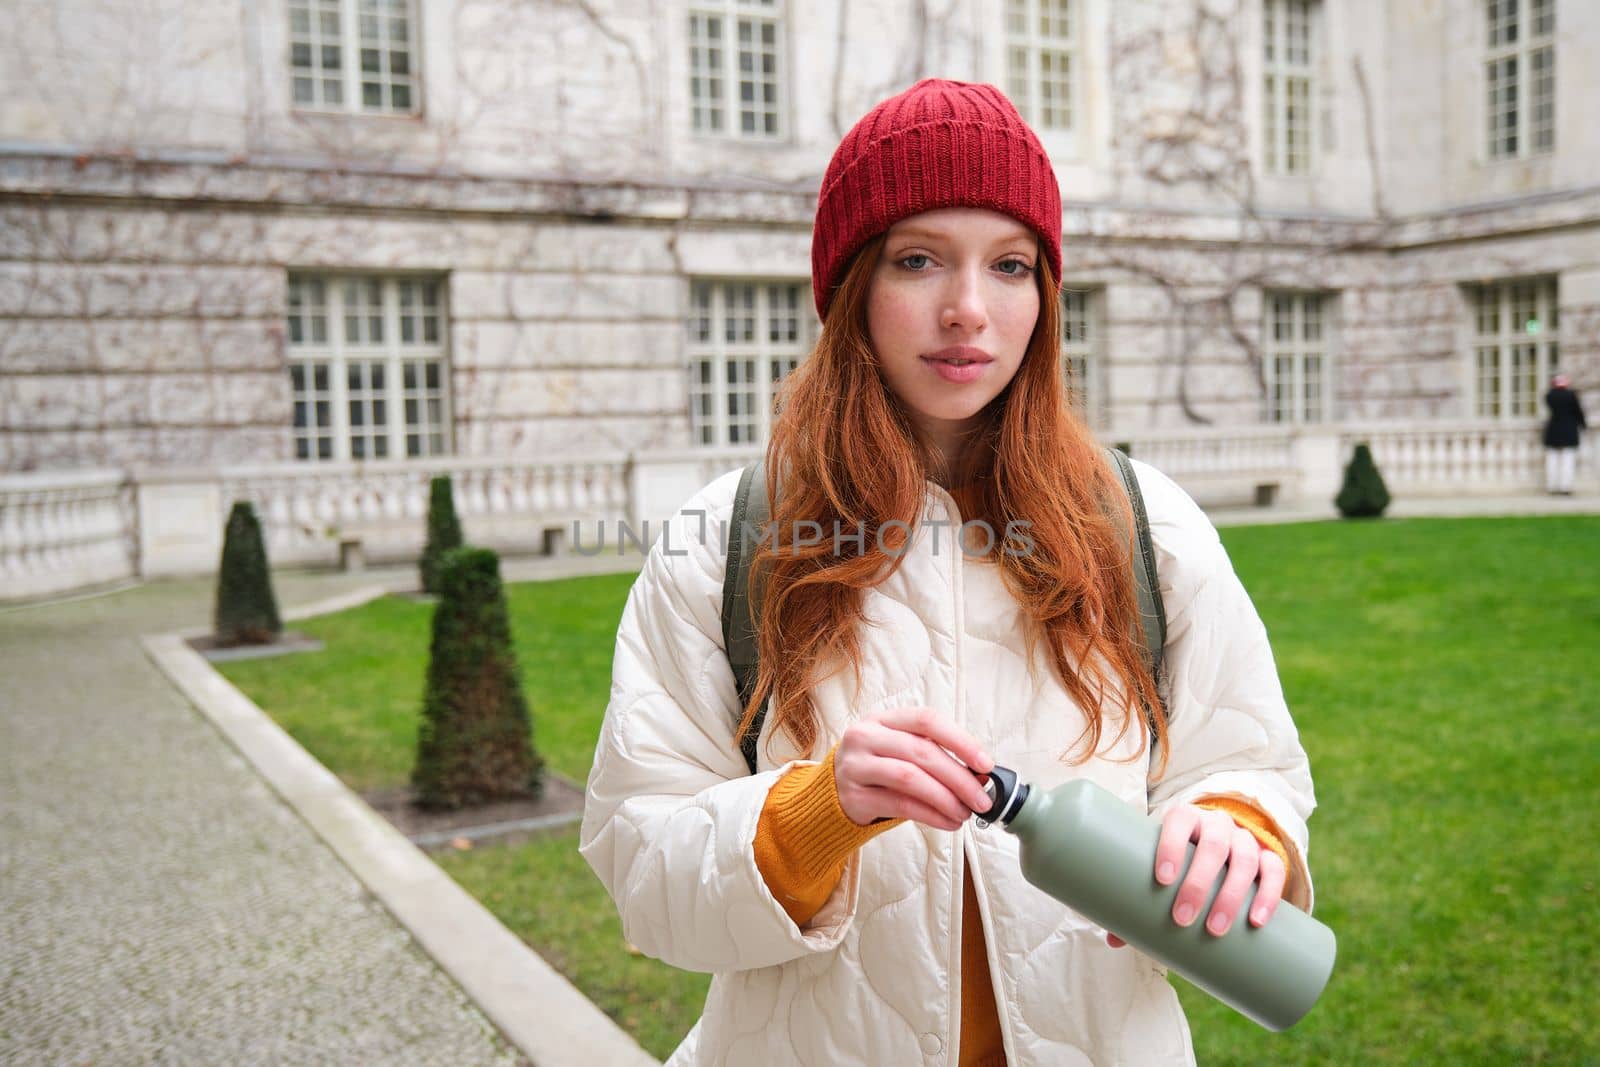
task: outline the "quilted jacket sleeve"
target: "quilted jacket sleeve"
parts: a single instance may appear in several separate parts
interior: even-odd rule
[[[1240,798],[1268,815],[1289,852],[1290,873],[1285,899],[1308,910],[1313,898],[1307,859],[1309,844],[1306,822],[1315,805],[1308,762],[1286,704],[1265,628],[1209,520],[1179,487],[1147,465],[1135,464],[1150,516],[1168,625],[1165,653],[1165,693],[1168,711],[1168,761],[1163,776],[1150,787],[1150,811],[1159,816],[1172,807],[1207,795]]]
[[[722,644],[720,615],[725,553],[722,536],[737,480],[737,473],[709,485],[673,519],[652,549],[627,602],[617,637],[610,698],[588,785],[579,849],[616,902],[627,938],[643,952],[686,970],[725,972],[770,966],[837,946],[854,909],[856,878],[848,879],[804,928],[796,926],[770,892],[754,860],[754,837],[769,789],[790,765],[750,775],[733,739],[738,700]]]

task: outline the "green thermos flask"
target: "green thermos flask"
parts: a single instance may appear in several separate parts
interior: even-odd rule
[[[1235,922],[1220,938],[1204,930],[1204,919],[1222,882],[1221,873],[1192,925],[1180,928],[1171,916],[1177,892],[1195,852],[1192,843],[1178,878],[1163,887],[1152,874],[1161,824],[1096,784],[1080,778],[1046,792],[1030,790],[1010,769],[996,766],[988,779],[994,806],[978,818],[985,824],[999,823],[1019,838],[1022,875],[1031,883],[1269,1030],[1280,1031],[1292,1026],[1312,1008],[1329,980],[1336,955],[1336,937],[1327,926],[1283,901],[1265,926],[1252,927],[1246,918],[1255,890],[1253,885]]]

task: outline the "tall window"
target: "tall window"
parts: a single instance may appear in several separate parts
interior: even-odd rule
[[[311,461],[339,461],[431,456],[449,452],[448,369],[445,351],[444,285],[440,280],[346,275],[290,275],[287,324],[296,458]]]
[[[1072,130],[1076,124],[1074,109],[1077,103],[1075,90],[1076,16],[1073,0],[1006,0],[1006,33],[1008,93],[1022,114],[1039,129]]]
[[[1492,159],[1508,159],[1553,151],[1555,135],[1555,0],[1484,0],[1487,23],[1486,71],[1488,155]]]
[[[1480,417],[1514,418],[1538,415],[1542,387],[1559,363],[1557,280],[1543,279],[1475,286],[1468,290],[1474,314],[1475,411]]]
[[[1286,175],[1308,175],[1312,169],[1312,112],[1314,95],[1315,31],[1316,8],[1313,0],[1263,0],[1263,148],[1266,171]]]
[[[747,445],[765,442],[770,428],[770,412],[778,383],[797,366],[812,342],[815,320],[809,311],[809,287],[805,284],[697,281],[691,282],[691,308],[688,322],[691,434],[696,445]]]
[[[781,56],[782,24],[779,0],[694,0],[689,13],[689,79],[692,128],[696,133],[744,138],[771,139],[782,135],[783,80]]]
[[[1093,426],[1099,423],[1104,407],[1105,382],[1099,356],[1101,344],[1098,322],[1099,291],[1063,289],[1061,296],[1061,340],[1065,375],[1074,409]]]
[[[1265,301],[1267,316],[1265,335],[1264,372],[1266,387],[1265,420],[1275,423],[1305,423],[1325,421],[1329,416],[1329,341],[1325,311],[1329,302],[1325,294],[1268,292]]]
[[[414,0],[289,0],[291,89],[294,108],[405,114],[416,112],[420,106]]]

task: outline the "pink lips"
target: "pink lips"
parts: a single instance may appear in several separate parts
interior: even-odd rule
[[[988,365],[993,362],[993,357],[979,348],[971,346],[952,346],[921,358],[945,380],[957,384],[970,383],[980,377]]]

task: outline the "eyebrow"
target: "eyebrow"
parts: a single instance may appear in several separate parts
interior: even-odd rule
[[[931,227],[913,225],[894,231],[890,238],[899,240],[918,239],[940,241],[947,241],[952,239],[949,232]],[[1015,230],[994,240],[992,245],[1002,245],[1014,241],[1034,239],[1033,231],[1019,223]]]

